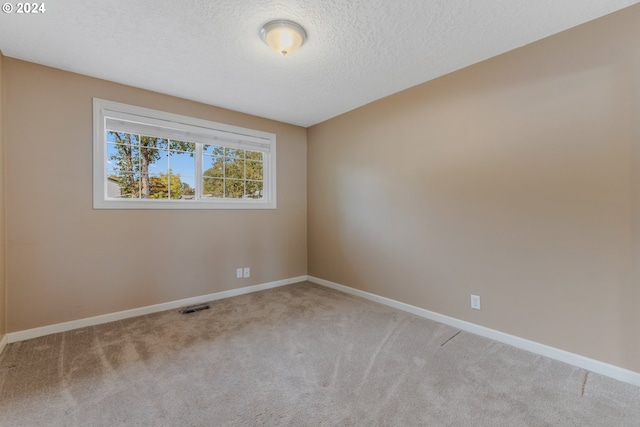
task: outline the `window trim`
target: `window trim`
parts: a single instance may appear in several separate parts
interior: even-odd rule
[[[276,134],[165,112],[102,99],[93,98],[93,209],[276,209]],[[186,132],[195,140],[187,142],[248,148],[257,147],[264,153],[263,162],[263,186],[264,198],[260,200],[242,199],[206,199],[192,200],[122,199],[108,198],[107,193],[108,179],[107,175],[106,142],[107,120],[120,120],[140,120],[140,126],[156,126],[175,130],[176,135]],[[196,162],[203,161],[196,156]],[[203,176],[196,176],[197,181]],[[201,172],[201,167],[196,169]]]

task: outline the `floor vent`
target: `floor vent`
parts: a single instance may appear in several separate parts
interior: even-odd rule
[[[181,310],[180,311],[181,314],[188,314],[199,311],[209,309],[210,307],[211,306],[207,303],[203,303],[205,304],[201,304],[190,306],[188,306]]]

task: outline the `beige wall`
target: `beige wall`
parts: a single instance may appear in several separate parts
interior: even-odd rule
[[[246,286],[306,275],[306,130],[301,128],[12,59],[4,58],[6,158],[7,242],[8,331],[12,332]],[[277,184],[278,206],[276,210],[123,210],[92,210],[92,97],[99,98],[256,129],[277,134]],[[250,279],[235,279],[236,267],[251,267]]]
[[[634,7],[378,101],[308,129],[308,202],[309,274],[640,372],[640,304],[638,255],[640,247],[640,48],[640,6]],[[471,310],[469,299],[472,292],[482,297],[482,311]]]
[[[6,301],[6,287],[5,264],[5,196],[4,177],[5,173],[4,158],[4,110],[3,69],[4,57],[0,51],[0,343],[6,335],[6,314],[7,310]]]

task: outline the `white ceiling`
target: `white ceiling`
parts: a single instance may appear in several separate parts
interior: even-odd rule
[[[302,126],[310,126],[375,100],[634,4],[639,0],[232,0],[45,0],[46,13],[36,15],[0,14],[0,50],[7,56]],[[308,41],[294,56],[281,57],[270,51],[258,35],[261,26],[272,19],[292,19],[306,28]]]

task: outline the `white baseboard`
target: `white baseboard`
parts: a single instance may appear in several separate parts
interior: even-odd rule
[[[306,275],[292,278],[229,290],[196,297],[189,298],[148,306],[82,319],[51,325],[15,332],[7,334],[3,340],[12,343],[89,326],[97,325],[134,317],[178,308],[222,299],[264,290],[279,287],[308,280]]]
[[[391,299],[311,276],[300,276],[293,278],[287,279],[225,291],[149,306],[56,324],[7,334],[0,340],[0,354],[8,344],[88,326],[92,326],[129,318],[178,308],[274,288],[308,280],[317,284],[376,302],[425,318],[441,323],[518,348],[556,360],[633,385],[640,386],[640,373],[619,367],[532,341],[417,307]]]
[[[0,340],[0,356],[8,344],[8,336],[6,333]]]
[[[425,318],[441,323],[524,350],[562,362],[633,385],[640,386],[640,373],[562,350],[478,325],[434,312],[391,299],[311,276],[308,276],[308,281],[330,288],[386,305]]]

